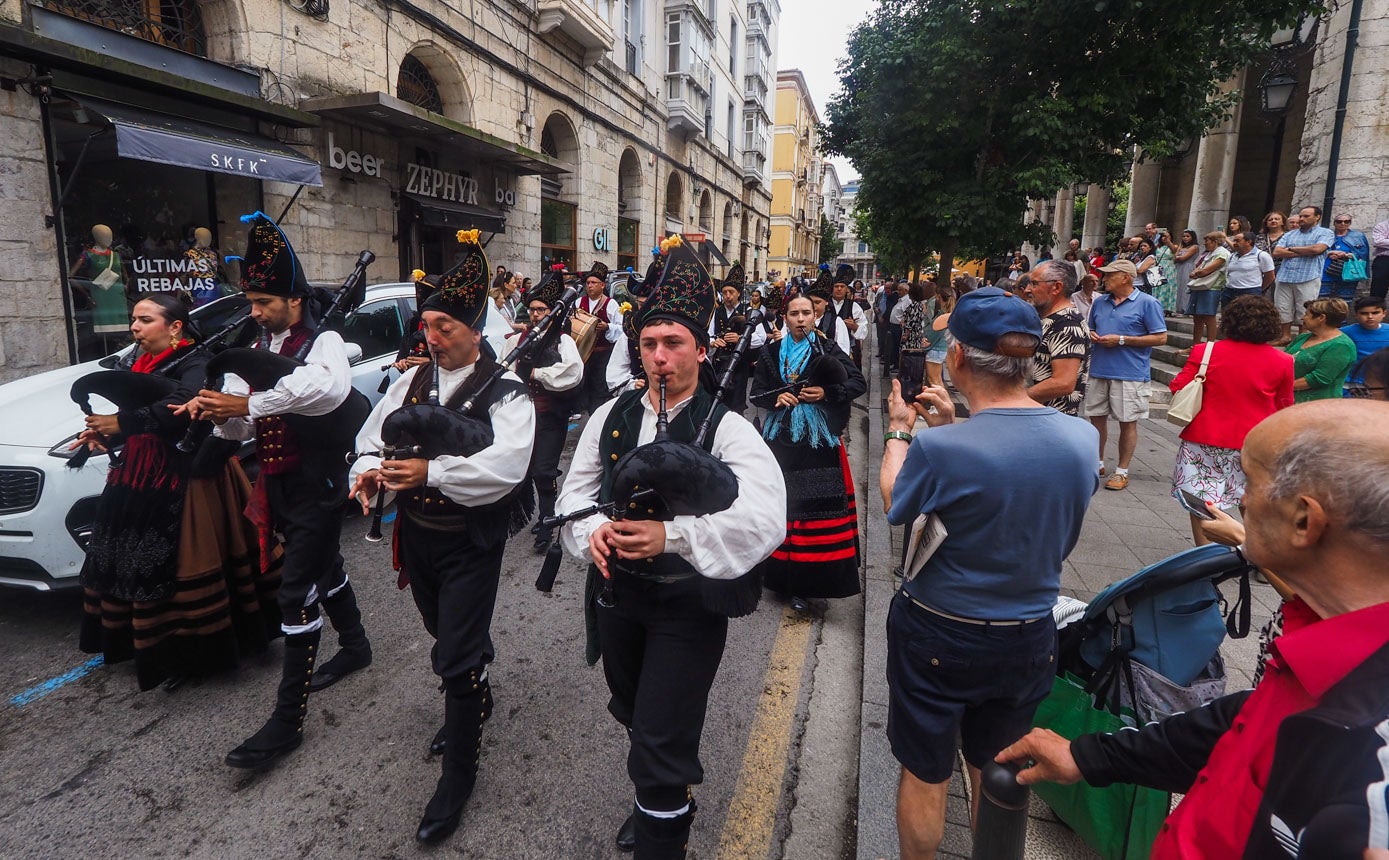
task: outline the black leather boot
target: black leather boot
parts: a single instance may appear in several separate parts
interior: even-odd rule
[[[676,818],[659,818],[646,814],[639,809],[634,812],[635,860],[685,860],[689,835],[696,807],[691,801],[690,809]]]
[[[635,823],[635,818],[638,813],[634,807],[633,812],[628,816],[619,829],[615,839],[617,850],[627,853],[633,852],[636,846]]]
[[[440,842],[454,832],[459,824],[464,807],[476,784],[483,722],[487,719],[485,701],[488,697],[479,671],[475,670],[459,681],[450,683],[446,690],[443,758],[441,775],[433,795],[427,804],[416,835],[420,842],[430,844]]]
[[[353,672],[369,666],[372,661],[372,651],[361,620],[361,615],[351,583],[347,582],[331,596],[322,600],[322,606],[338,635],[340,649],[332,658],[324,662],[313,676],[309,688],[311,692],[318,692],[334,684]]]
[[[558,490],[557,482],[553,480],[547,482],[536,480],[537,502],[537,522],[535,530],[536,537],[533,546],[534,553],[543,553],[548,550],[552,537],[552,532],[541,524],[545,518],[554,516]]]
[[[479,686],[484,695],[482,712],[484,724],[493,713],[494,702],[489,680],[484,676],[479,682]],[[447,746],[446,726],[441,726],[432,740],[430,746],[430,755],[442,755]]]
[[[284,636],[284,659],[282,677],[278,688],[275,707],[269,720],[253,735],[225,756],[225,763],[231,767],[249,769],[266,769],[301,745],[303,738],[303,730],[310,680],[321,635],[321,630]]]

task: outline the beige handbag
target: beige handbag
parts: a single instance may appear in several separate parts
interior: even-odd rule
[[[1209,341],[1206,346],[1199,369],[1195,377],[1184,387],[1173,394],[1167,415],[1168,422],[1181,427],[1187,427],[1200,411],[1203,399],[1203,387],[1207,377],[1208,367],[1215,345],[1215,341]]]

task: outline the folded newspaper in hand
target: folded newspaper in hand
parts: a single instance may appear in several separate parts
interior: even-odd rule
[[[913,523],[904,550],[903,570],[904,574],[903,582],[911,582],[949,534],[936,512],[920,514]]]

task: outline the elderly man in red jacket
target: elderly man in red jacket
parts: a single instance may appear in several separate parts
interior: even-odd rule
[[[1017,777],[1024,785],[1044,780],[1097,785],[1126,782],[1187,794],[1164,824],[1150,855],[1159,860],[1297,857],[1360,860],[1368,848],[1389,848],[1389,567],[1389,449],[1383,443],[1389,403],[1327,399],[1281,410],[1262,422],[1248,435],[1242,456],[1249,483],[1245,498],[1246,552],[1251,562],[1276,572],[1297,595],[1285,604],[1285,632],[1271,643],[1264,678],[1256,689],[1225,696],[1203,707],[1132,731],[1082,736],[1072,741],[1038,728],[999,754],[997,761],[1032,761]]]

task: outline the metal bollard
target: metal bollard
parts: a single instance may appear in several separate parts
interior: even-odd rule
[[[1030,793],[1028,787],[1017,783],[1016,776],[1022,764],[1001,765],[990,761],[981,770],[981,795],[977,822],[973,842],[972,860],[1022,860],[1025,850],[1028,800]]]

